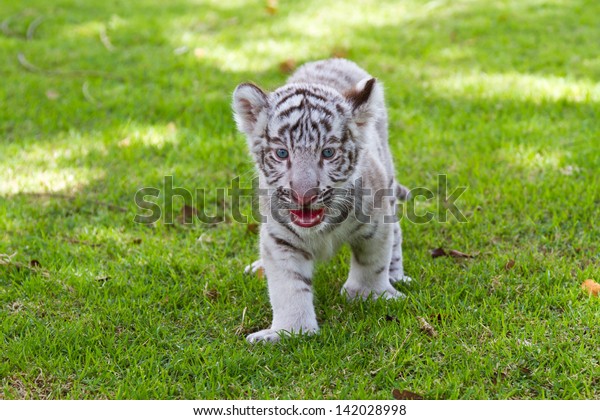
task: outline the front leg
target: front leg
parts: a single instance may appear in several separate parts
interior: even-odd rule
[[[390,282],[389,271],[392,254],[392,249],[394,237],[392,225],[379,222],[375,222],[361,227],[354,236],[351,241],[352,256],[351,267],[348,279],[341,290],[349,299],[360,298],[365,299],[382,297],[388,300],[405,296],[395,289]]]
[[[261,258],[268,284],[269,294],[273,312],[273,320],[270,328],[251,334],[247,338],[248,342],[267,341],[278,341],[282,334],[297,333],[303,333],[308,334],[316,332],[318,328],[313,302],[312,277],[314,264],[313,256],[292,238],[282,232],[272,233],[264,226],[261,230]]]

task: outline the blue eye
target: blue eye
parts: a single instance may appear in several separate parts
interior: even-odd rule
[[[276,152],[277,157],[281,159],[287,159],[287,158],[289,155],[288,151],[285,149],[277,149]]]
[[[325,148],[327,149],[323,149],[322,154],[323,157],[327,159],[328,159],[334,156],[335,152],[334,149],[330,148]]]

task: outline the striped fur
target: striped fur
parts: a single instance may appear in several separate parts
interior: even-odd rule
[[[283,333],[312,333],[318,330],[313,304],[312,277],[315,260],[330,258],[343,243],[348,243],[352,250],[351,270],[341,292],[352,298],[384,297],[395,298],[403,296],[391,284],[396,281],[409,281],[403,274],[400,225],[388,222],[395,209],[396,199],[406,195],[406,189],[395,182],[393,163],[387,137],[387,117],[382,89],[379,83],[354,63],[343,59],[333,59],[306,64],[299,68],[285,85],[271,93],[266,93],[254,84],[239,84],[234,93],[233,109],[237,126],[246,136],[259,173],[259,188],[267,193],[259,196],[260,210],[267,220],[261,227],[260,238],[261,259],[249,266],[246,271],[265,270],[273,312],[272,327],[250,335],[248,341],[277,341]]]

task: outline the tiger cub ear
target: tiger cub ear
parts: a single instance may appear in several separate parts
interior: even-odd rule
[[[352,112],[353,118],[357,125],[361,126],[365,124],[374,116],[375,112],[373,104],[374,95],[373,92],[376,85],[376,78],[365,78],[356,84],[353,88],[348,91],[344,95],[352,107]]]
[[[268,106],[268,98],[266,93],[257,86],[251,83],[243,83],[237,86],[233,94],[233,103],[234,117],[239,130],[249,135],[254,132],[261,113]]]

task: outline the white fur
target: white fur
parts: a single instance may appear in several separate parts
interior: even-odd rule
[[[249,335],[247,341],[278,341],[282,335],[293,333],[311,334],[318,331],[311,283],[315,261],[328,259],[346,242],[353,249],[350,273],[340,292],[350,298],[378,298],[393,299],[403,297],[391,284],[397,281],[411,281],[403,272],[400,228],[398,223],[384,223],[384,216],[392,214],[396,201],[395,195],[382,199],[381,208],[371,208],[367,213],[371,218],[370,223],[364,223],[351,215],[332,231],[325,222],[309,228],[304,228],[291,224],[287,227],[271,217],[260,227],[260,259],[246,268],[245,273],[252,273],[263,267],[268,282],[269,294],[273,312],[273,320],[269,328]],[[353,185],[357,179],[362,178],[364,187],[375,191],[388,189],[403,190],[395,181],[393,164],[387,141],[387,117],[382,86],[378,83],[373,84],[369,95],[360,95],[372,78],[355,64],[346,60],[330,60],[304,65],[290,79],[288,84],[269,95],[253,85],[239,85],[234,94],[234,110],[238,128],[247,135],[250,147],[259,168],[268,146],[266,131],[277,133],[304,115],[300,96],[290,96],[290,92],[312,89],[317,93],[312,99],[315,108],[309,108],[308,118],[312,121],[326,120],[332,136],[339,135],[346,126],[360,151],[352,175],[335,188]],[[259,188],[269,191],[270,196],[260,196],[259,201],[262,214],[270,215],[271,200],[276,188],[304,183],[309,186],[318,181],[325,184],[327,171],[315,158],[320,152],[308,152],[315,144],[315,140],[294,139],[305,143],[289,151],[294,160],[289,172],[278,166],[280,173],[259,171]],[[283,120],[274,117],[278,102],[280,109],[289,110]],[[332,112],[317,112],[321,107],[328,107]],[[334,103],[342,103],[342,116]],[[331,101],[322,101],[319,96],[330,97]],[[307,136],[324,135],[312,131]]]

